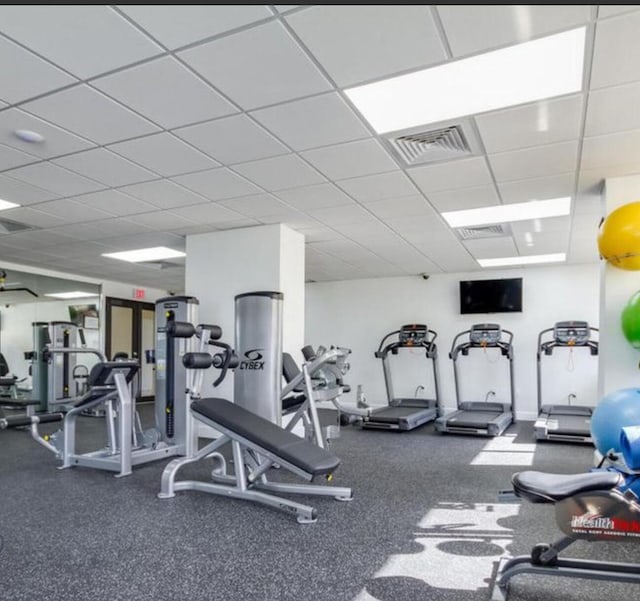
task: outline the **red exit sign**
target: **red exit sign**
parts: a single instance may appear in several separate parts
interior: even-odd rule
[[[139,289],[135,288],[134,291],[133,298],[136,299],[144,299],[145,297],[145,289]]]

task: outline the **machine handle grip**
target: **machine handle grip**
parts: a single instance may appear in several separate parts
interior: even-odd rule
[[[167,322],[166,328],[166,332],[169,337],[176,338],[191,338],[195,334],[195,330],[194,326],[190,323],[186,322],[181,322],[171,320]]]
[[[316,353],[311,345],[305,345],[301,350],[303,356],[305,360],[305,361],[309,362],[315,360],[316,358]]]
[[[231,346],[225,343],[209,340],[211,345],[224,349],[223,358],[221,364],[219,359],[216,366],[215,356],[214,359],[214,365],[222,370],[219,376],[213,383],[213,388],[217,387],[224,379],[229,369],[232,369],[239,364],[239,360]]]
[[[64,417],[64,413],[54,413],[50,414],[45,414],[30,416],[19,415],[15,416],[10,416],[0,419],[0,429],[14,428],[19,427],[28,426],[34,423],[49,423],[62,421]]]
[[[81,342],[81,346],[84,347],[86,347],[86,340],[84,332],[85,331],[81,328],[78,329],[78,334]]]
[[[218,340],[222,337],[223,333],[221,326],[210,324],[199,324],[197,327],[198,336],[205,329],[210,332],[210,340]]]

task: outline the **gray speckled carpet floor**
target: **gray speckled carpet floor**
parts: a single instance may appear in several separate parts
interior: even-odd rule
[[[529,468],[566,473],[585,471],[591,465],[592,447],[557,443],[533,444],[531,423],[521,423],[496,440],[435,433],[431,424],[409,433],[378,432],[346,427],[332,449],[344,462],[333,479],[336,486],[352,486],[355,499],[349,503],[314,497],[301,500],[317,507],[319,518],[314,525],[299,525],[292,516],[252,503],[193,492],[182,492],[169,501],[156,498],[165,461],[137,468],[132,476],[116,480],[110,473],[80,468],[59,471],[54,456],[36,444],[25,431],[0,431],[0,600],[5,601],[142,601],[171,600],[208,601],[484,601],[497,559],[504,554],[528,553],[533,544],[557,538],[552,506],[497,503],[497,490],[508,488],[512,472]],[[639,586],[524,576],[514,579],[509,598],[514,601],[609,601],[636,598]],[[572,555],[624,561],[639,561],[639,548],[633,544],[575,544]],[[101,440],[102,419],[81,418],[83,444]],[[211,466],[205,461],[184,471],[205,480]],[[152,415],[148,406],[142,408],[144,422]]]

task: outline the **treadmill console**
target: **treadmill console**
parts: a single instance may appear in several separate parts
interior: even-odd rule
[[[428,330],[427,325],[415,324],[410,325],[405,325],[401,327],[399,335],[399,340],[402,346],[419,346],[423,344],[427,336]]]
[[[553,333],[555,342],[561,345],[572,346],[579,346],[584,345],[590,340],[590,329],[588,323],[584,321],[565,321],[563,322],[558,322],[555,324]]]
[[[469,338],[471,343],[475,345],[486,346],[495,346],[500,342],[502,334],[500,326],[497,324],[476,324],[470,327]]]

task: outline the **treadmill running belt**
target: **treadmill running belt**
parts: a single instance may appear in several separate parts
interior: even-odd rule
[[[550,434],[564,434],[584,436],[590,436],[590,420],[588,417],[557,414],[552,413],[547,419],[547,429]]]
[[[379,411],[375,411],[370,417],[370,421],[375,422],[392,423],[396,423],[409,417],[419,416],[425,413],[432,413],[434,409],[420,409],[404,407],[390,407]]]
[[[503,413],[484,411],[462,411],[461,413],[452,417],[447,420],[447,425],[453,427],[486,428],[487,424],[499,417]]]

